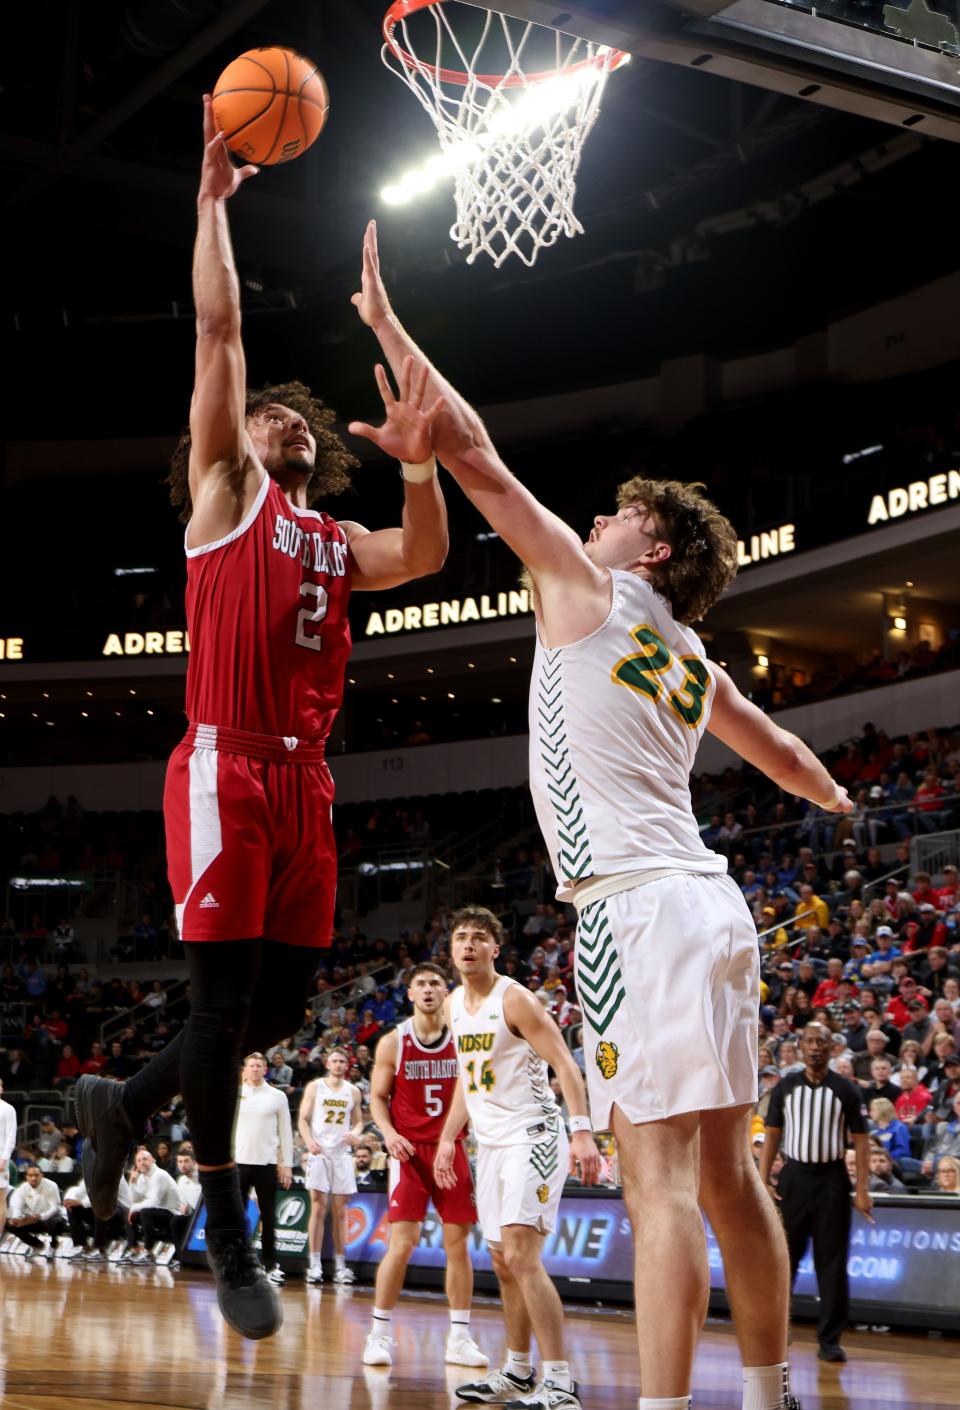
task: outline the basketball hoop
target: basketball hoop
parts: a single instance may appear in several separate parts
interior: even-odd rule
[[[511,252],[532,267],[540,249],[553,245],[561,235],[573,236],[584,231],[573,210],[577,173],[584,141],[597,117],[608,74],[629,61],[631,55],[494,11],[435,0],[393,0],[383,19],[383,63],[405,82],[434,121],[442,152],[390,190],[396,203],[433,186],[445,173],[454,178],[457,218],[449,234],[471,263],[483,250],[498,268]],[[416,51],[409,21],[417,12],[434,23],[419,28],[420,55]],[[454,33],[453,10],[471,12]]]

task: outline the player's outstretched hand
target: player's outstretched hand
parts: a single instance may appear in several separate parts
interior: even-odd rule
[[[237,167],[233,165],[224,141],[224,134],[217,129],[210,94],[205,94],[203,98],[203,124],[205,149],[201,171],[200,196],[217,200],[230,198],[248,178],[257,174],[259,168],[252,165]]]
[[[404,359],[399,380],[398,397],[394,395],[384,367],[378,363],[375,368],[376,379],[384,404],[386,419],[380,428],[354,421],[348,427],[350,434],[369,439],[391,457],[407,464],[423,464],[433,455],[432,436],[433,424],[446,403],[444,397],[438,397],[429,408],[424,409],[423,404],[429,370],[426,363],[417,361],[412,355]]]
[[[581,1184],[585,1186],[596,1185],[599,1179],[601,1164],[601,1157],[593,1137],[588,1131],[578,1131],[571,1136],[570,1143],[569,1170],[571,1175],[579,1173]]]
[[[363,243],[361,290],[351,296],[351,301],[356,308],[362,321],[368,326],[375,329],[382,320],[391,315],[392,311],[380,272],[377,242],[377,229],[375,220],[370,220],[366,226]]]
[[[456,1143],[451,1140],[442,1140],[438,1145],[437,1153],[434,1164],[434,1175],[437,1185],[443,1189],[453,1189],[457,1182],[454,1166]]]
[[[408,1139],[396,1132],[385,1142],[387,1151],[392,1158],[405,1162],[415,1155],[415,1147]]]

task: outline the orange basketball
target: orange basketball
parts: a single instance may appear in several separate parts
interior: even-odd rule
[[[224,132],[227,146],[240,159],[258,165],[271,165],[295,159],[313,143],[325,124],[329,105],[327,86],[316,66],[308,59],[291,50],[279,47],[268,47],[249,50],[230,63],[218,79],[212,98],[214,115],[219,129]]]

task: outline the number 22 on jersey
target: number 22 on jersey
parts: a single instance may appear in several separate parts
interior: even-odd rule
[[[626,686],[654,703],[659,703],[665,695],[667,705],[686,727],[696,728],[703,714],[704,703],[710,684],[710,675],[703,660],[695,655],[681,656],[678,661],[686,677],[678,689],[666,690],[662,679],[677,660],[658,632],[646,623],[633,628],[631,634],[641,650],[623,657],[613,669],[611,675],[614,682]]]

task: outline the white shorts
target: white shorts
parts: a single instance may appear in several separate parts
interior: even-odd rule
[[[758,1095],[759,950],[755,925],[738,887],[727,875],[686,873],[658,879],[585,905],[579,917],[575,953],[576,990],[583,1015],[583,1049],[594,1130],[609,1130],[614,1102],[634,1125],[689,1112],[753,1103]]]
[[[535,1145],[519,1144],[512,1146],[479,1146],[477,1153],[477,1221],[488,1244],[498,1245],[502,1239],[502,1227],[515,1224],[531,1226],[546,1234],[554,1229],[563,1187],[568,1173],[569,1143],[563,1124],[558,1123],[557,1135]]]
[[[357,1186],[354,1162],[351,1151],[347,1150],[342,1152],[324,1153],[310,1156],[306,1180],[306,1188],[320,1193],[349,1195],[357,1192]]]

